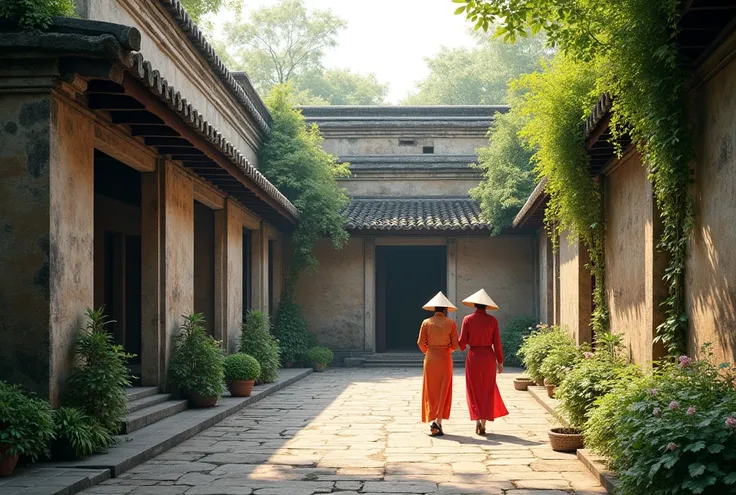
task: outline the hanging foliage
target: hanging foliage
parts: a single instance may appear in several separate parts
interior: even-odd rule
[[[685,308],[684,275],[688,240],[692,229],[694,210],[690,188],[693,178],[690,162],[693,156],[687,113],[686,73],[676,41],[682,2],[678,0],[622,0],[615,2],[600,2],[596,0],[571,0],[561,9],[558,0],[452,0],[461,5],[456,11],[475,23],[475,29],[496,29],[496,34],[511,42],[530,33],[545,31],[550,44],[559,48],[569,58],[593,72],[595,94],[609,92],[614,96],[612,126],[614,138],[628,135],[639,150],[653,186],[657,207],[664,227],[658,245],[670,258],[664,277],[670,294],[663,302],[666,312],[665,321],[658,327],[656,340],[663,343],[672,355],[684,351],[688,321]],[[564,212],[563,205],[557,204],[557,213]],[[575,197],[575,192],[568,190],[567,197]]]

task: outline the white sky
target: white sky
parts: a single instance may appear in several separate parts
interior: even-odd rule
[[[389,93],[387,98],[390,103],[397,103],[415,87],[415,83],[425,77],[428,71],[424,59],[437,53],[441,46],[455,47],[475,45],[467,31],[473,26],[461,16],[456,16],[452,13],[458,6],[450,0],[304,0],[307,9],[331,9],[333,13],[347,22],[347,28],[339,33],[338,46],[327,54],[324,61],[327,68],[349,68],[358,72],[374,72],[381,83],[389,83]],[[232,18],[228,12],[221,12],[211,19],[215,25],[215,36],[220,38],[222,26]],[[254,9],[264,6],[277,4],[277,0],[245,0],[244,16]]]

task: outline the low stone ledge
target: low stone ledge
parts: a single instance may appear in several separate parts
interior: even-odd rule
[[[38,464],[25,469],[21,468],[16,474],[8,478],[0,479],[0,494],[72,495],[98,484],[111,477],[115,477],[183,442],[244,408],[261,400],[311,374],[312,369],[282,369],[277,381],[273,383],[254,387],[250,397],[240,398],[224,396],[215,407],[203,409],[189,409],[129,434],[119,437],[120,443],[105,453],[91,456],[79,461]]]
[[[612,471],[608,469],[604,458],[596,455],[590,449],[581,449],[577,451],[577,457],[609,493],[613,493],[618,483],[618,481]]]
[[[558,421],[565,427],[570,427],[569,422],[561,415],[557,409],[557,406],[559,402],[557,399],[550,398],[547,393],[546,387],[538,386],[529,386],[528,391],[537,401],[547,411]]]

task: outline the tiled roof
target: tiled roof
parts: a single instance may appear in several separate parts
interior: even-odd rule
[[[480,219],[480,206],[478,202],[465,198],[429,199],[372,199],[353,199],[344,212],[348,222],[348,229],[353,230],[405,231],[451,231],[484,230],[491,227]]]

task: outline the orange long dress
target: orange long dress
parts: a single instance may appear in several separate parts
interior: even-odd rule
[[[425,355],[423,377],[422,406],[421,417],[423,423],[433,421],[437,418],[449,419],[451,409],[452,395],[453,366],[451,353],[458,348],[458,335],[456,323],[439,311],[435,315],[423,321],[417,343],[420,349]]]
[[[477,308],[475,312],[465,317],[462,324],[459,346],[463,352],[468,344],[470,348],[466,358],[466,397],[471,420],[488,420],[492,421],[496,418],[508,415],[497,385],[496,368],[497,363],[503,363],[504,359],[499,327],[496,318]]]

